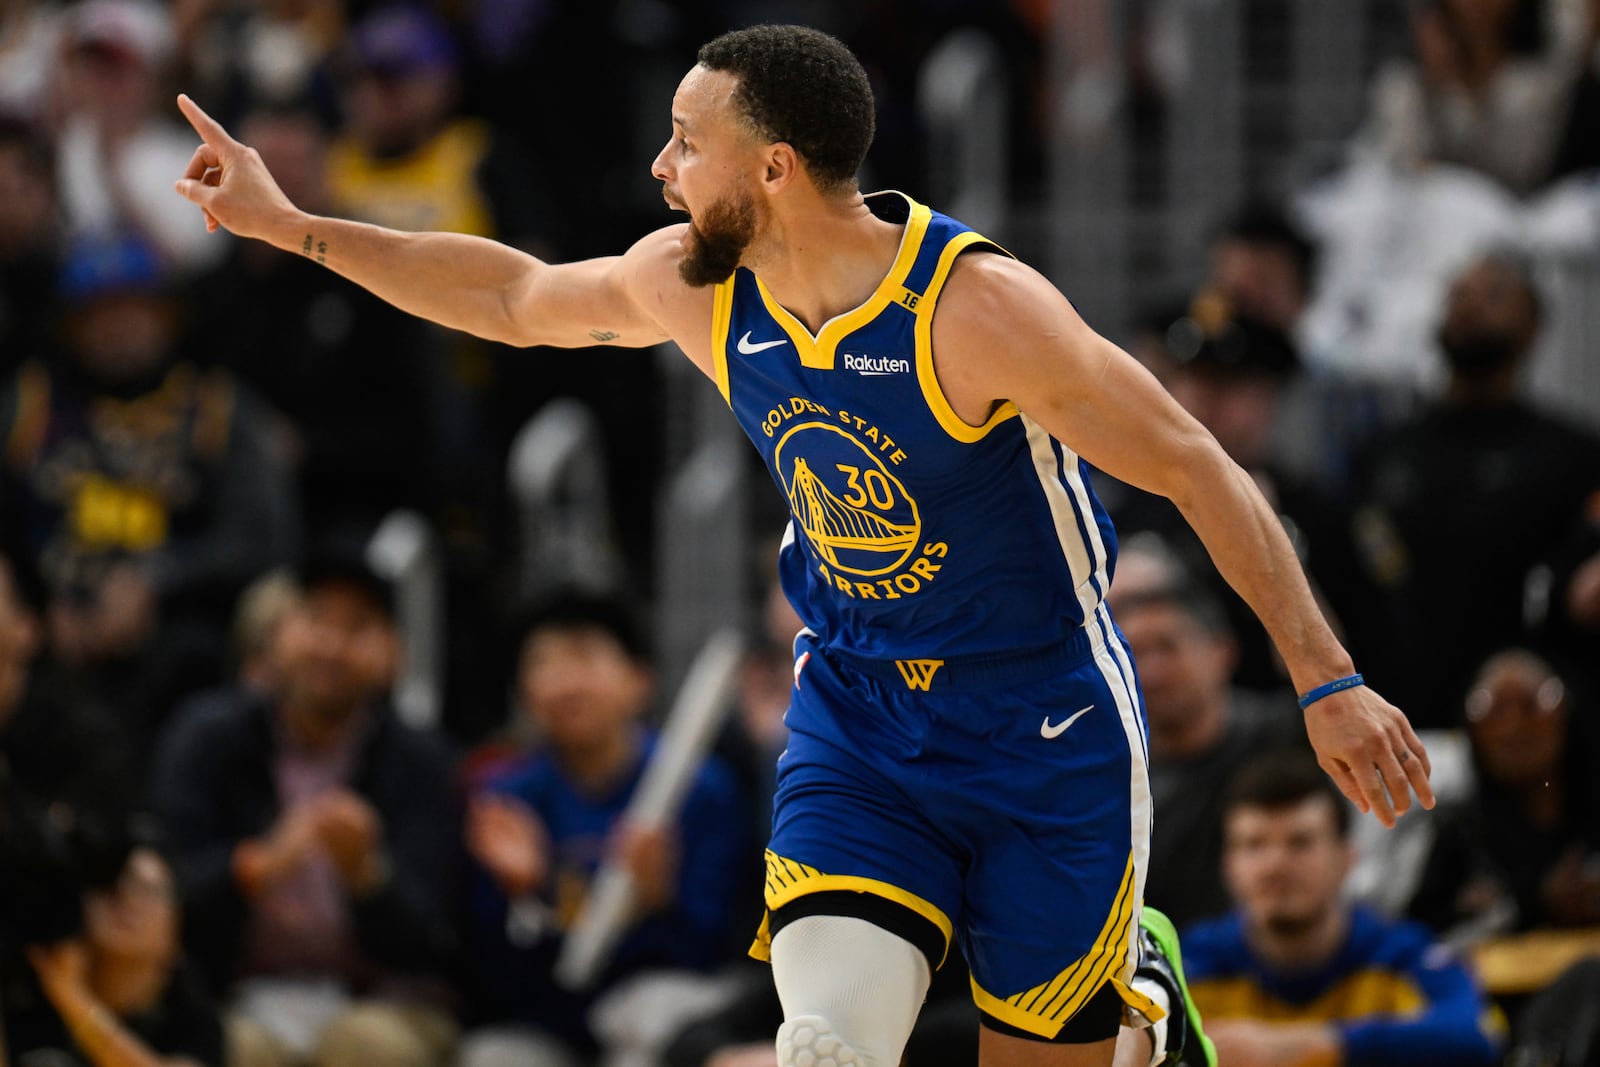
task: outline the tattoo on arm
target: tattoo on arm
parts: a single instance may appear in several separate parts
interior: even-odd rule
[[[310,258],[314,253],[318,263],[324,264],[328,245],[326,241],[315,241],[313,235],[308,233],[305,237],[302,246],[302,254]]]
[[[620,335],[618,332],[599,329],[598,328],[589,330],[589,335],[595,340],[599,342],[605,342],[617,339]]]

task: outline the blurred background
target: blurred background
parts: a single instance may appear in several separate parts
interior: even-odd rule
[[[669,97],[705,39],[753,21],[799,21],[837,34],[859,54],[878,94],[878,133],[861,186],[898,189],[968,222],[1050,276],[1094,327],[1126,347],[1212,431],[1273,502],[1358,667],[1426,732],[1444,804],[1389,835],[1358,818],[1346,896],[1467,952],[1503,1019],[1494,1053],[1510,1062],[1582,1063],[1600,1044],[1593,970],[1576,995],[1567,965],[1600,951],[1600,711],[1600,0],[436,0],[0,0],[0,882],[0,1044],[18,1064],[42,1048],[103,1067],[130,1050],[209,1063],[462,1062],[711,1062],[748,1038],[690,1025],[729,1012],[759,1036],[766,990],[734,963],[759,916],[760,856],[796,624],[773,587],[786,510],[718,395],[675,350],[512,350],[409,319],[303,257],[213,234],[172,188],[196,143],[171,101],[184,90],[259,153],[300,207],[396,227],[477,232],[559,261],[617,252],[670,217],[647,167],[669,132]],[[1167,502],[1101,478],[1125,550],[1115,586],[1149,700],[1158,810],[1217,790],[1276,720],[1301,744],[1288,679],[1262,632]],[[749,636],[727,725],[679,821],[638,838],[621,817],[670,696],[710,632],[729,623]],[[601,861],[625,863],[651,904],[599,989],[579,996],[548,982],[553,953]],[[1205,860],[1150,900],[1199,919],[1235,906],[1221,869],[1222,811],[1158,838],[1156,867]],[[634,977],[698,975],[631,989],[627,1010],[596,1008]],[[1551,988],[1589,1014],[1536,1007]],[[907,1062],[937,1062],[951,1043],[932,1040]],[[147,941],[117,942],[117,915]]]

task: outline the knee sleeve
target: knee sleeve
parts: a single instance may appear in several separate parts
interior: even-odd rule
[[[855,1067],[897,1067],[932,978],[924,953],[909,941],[862,919],[828,915],[803,916],[785,926],[772,939],[771,954],[773,975],[786,1020],[778,1033],[778,1067]]]

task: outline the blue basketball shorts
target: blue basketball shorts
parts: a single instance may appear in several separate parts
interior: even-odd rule
[[[1158,1019],[1161,1011],[1128,987],[1138,956],[1137,922],[1145,878],[1151,813],[1144,715],[1127,646],[1104,608],[1062,647],[1015,655],[957,660],[871,661],[828,650],[804,633],[797,642],[796,683],[787,717],[789,746],[780,758],[765,893],[768,916],[815,893],[861,894],[905,907],[938,929],[944,953],[957,937],[971,972],[974,999],[984,1014],[1048,1040],[1107,982],[1133,1011]],[[765,959],[770,941],[765,921],[751,953]]]

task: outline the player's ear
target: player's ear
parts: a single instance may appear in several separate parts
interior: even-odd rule
[[[764,170],[762,180],[769,192],[776,192],[792,181],[797,174],[801,165],[798,155],[790,144],[780,141],[767,146]]]

